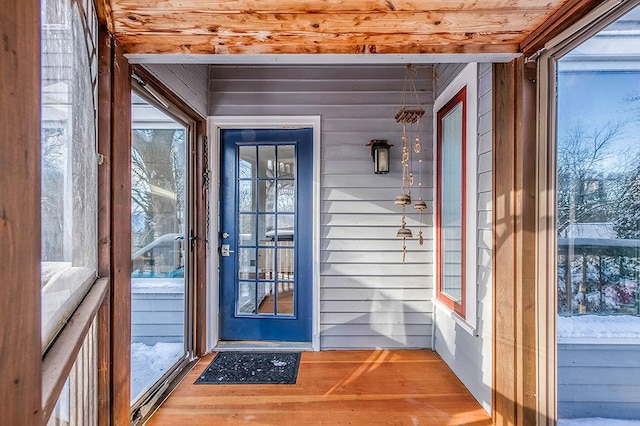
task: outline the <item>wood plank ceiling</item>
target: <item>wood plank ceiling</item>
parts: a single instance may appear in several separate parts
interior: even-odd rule
[[[429,53],[516,53],[521,51],[522,43],[548,20],[559,13],[576,0],[221,0],[217,1],[195,0],[99,0],[101,15],[110,30],[122,44],[128,54],[328,54],[397,53],[406,54]]]

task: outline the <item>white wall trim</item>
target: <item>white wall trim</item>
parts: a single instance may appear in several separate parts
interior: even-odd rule
[[[419,64],[455,63],[477,62],[492,63],[508,62],[522,55],[518,53],[459,53],[447,54],[385,54],[365,55],[343,54],[269,54],[247,55],[217,54],[125,54],[131,64],[216,64],[225,65],[240,64],[249,65],[268,64],[275,65],[356,64],[404,64],[408,63]]]
[[[312,267],[312,346],[314,351],[320,351],[320,184],[321,140],[321,116],[316,115],[308,116],[211,116],[207,118],[207,124],[209,141],[210,165],[215,182],[212,186],[209,204],[209,212],[212,224],[209,237],[208,276],[207,289],[208,295],[207,347],[210,351],[217,345],[219,338],[218,328],[219,322],[219,268],[217,255],[219,223],[219,196],[220,174],[219,154],[220,148],[220,131],[224,129],[243,128],[278,129],[310,127],[313,129],[313,213],[312,222],[313,226]]]
[[[466,156],[467,160],[466,175],[466,228],[465,237],[467,250],[465,254],[466,271],[465,284],[466,310],[464,319],[456,313],[453,317],[459,324],[461,320],[466,323],[462,328],[473,335],[477,333],[477,286],[477,192],[477,166],[478,158],[477,154],[478,138],[478,68],[477,63],[468,63],[435,100],[433,118],[434,143],[433,148],[433,158],[437,159],[437,133],[438,123],[437,112],[458,93],[466,86],[466,105],[467,135]],[[437,182],[437,170],[438,164],[434,163],[433,174],[433,183]],[[438,268],[436,257],[437,246],[433,252],[433,260],[434,268]],[[439,199],[437,184],[434,184],[434,201]],[[433,301],[437,300],[436,291],[437,281],[434,286]],[[442,309],[450,309],[442,305]]]

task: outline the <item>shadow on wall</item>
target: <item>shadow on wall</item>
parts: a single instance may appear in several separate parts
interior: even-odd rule
[[[321,349],[328,349],[431,349],[432,318],[430,297],[425,296],[433,292],[428,288],[402,288],[402,278],[397,279],[398,284],[389,284],[398,287],[393,294],[387,289],[367,288],[363,277],[352,280],[359,283],[358,293],[366,292],[366,298],[350,301],[340,300],[336,301],[330,300],[331,291],[342,289],[324,288],[323,293],[328,299],[323,298],[321,311]],[[397,298],[403,294],[410,298],[415,298],[418,293],[424,293],[423,299],[409,301]],[[423,310],[415,309],[423,305]],[[352,312],[358,310],[364,312]]]

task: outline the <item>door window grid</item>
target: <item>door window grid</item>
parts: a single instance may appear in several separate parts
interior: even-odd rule
[[[236,189],[238,202],[238,258],[239,259],[236,316],[291,316],[295,314],[294,304],[295,296],[295,245],[296,181],[295,146],[282,144],[266,145],[238,145],[238,180]]]

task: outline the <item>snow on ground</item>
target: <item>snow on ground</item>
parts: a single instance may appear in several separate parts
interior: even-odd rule
[[[558,333],[558,338],[640,338],[640,317],[628,315],[611,316],[603,315],[579,315],[570,317],[558,316],[558,321],[557,325]]]
[[[558,426],[640,426],[640,420],[622,420],[599,418],[583,418],[579,419],[562,419],[558,420]]]
[[[184,343],[169,343],[159,342],[152,346],[141,343],[134,342],[131,346],[131,401],[135,401],[138,397],[148,389],[174,364],[184,355]]]

